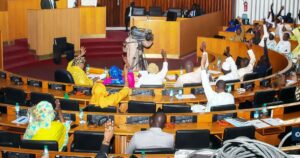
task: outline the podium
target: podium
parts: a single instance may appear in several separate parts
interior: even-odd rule
[[[50,58],[52,54],[53,50],[53,42],[54,38],[61,37],[67,37],[68,42],[73,43],[75,50],[80,50],[80,38],[102,38],[106,37],[106,7],[80,7],[82,8],[62,9],[56,9],[34,10],[28,10],[28,41],[31,50],[34,50],[39,58]]]

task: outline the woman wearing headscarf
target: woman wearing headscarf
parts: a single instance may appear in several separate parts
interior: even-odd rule
[[[58,100],[56,100],[56,108],[54,111],[52,104],[46,101],[42,101],[40,102],[35,106],[29,109],[29,123],[27,128],[23,137],[23,139],[40,140],[42,140],[57,141],[59,150],[60,151],[67,145],[68,141],[68,132],[70,128],[70,127],[69,123],[65,123],[62,114],[60,107],[60,104]],[[55,121],[56,112],[57,112],[60,119],[60,121]]]
[[[100,106],[101,108],[105,108],[109,106],[117,106],[120,102],[122,100],[126,97],[127,97],[129,93],[128,82],[128,76],[127,78],[128,71],[127,69],[129,64],[128,63],[126,57],[123,57],[123,59],[126,65],[124,68],[123,73],[124,71],[124,88],[120,91],[117,93],[109,95],[109,94],[106,90],[106,86],[101,83],[95,83],[92,89],[92,96],[90,102],[90,104],[92,104],[96,106]]]
[[[81,49],[81,54],[73,59],[73,60],[68,63],[67,70],[68,71],[70,72],[74,80],[75,84],[80,85],[88,86],[92,86],[94,82],[95,82],[100,78],[94,78],[93,80],[89,78],[88,77],[84,71],[85,62],[86,62],[84,55],[86,52],[85,48],[83,46]]]

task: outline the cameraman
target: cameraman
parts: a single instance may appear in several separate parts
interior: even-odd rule
[[[138,47],[138,43],[139,41],[135,39],[134,38],[132,34],[132,33],[135,29],[139,29],[135,26],[132,26],[131,29],[129,36],[128,36],[123,44],[123,52],[127,53],[127,55],[128,63],[130,64],[130,68],[133,70],[140,70],[141,68],[139,62],[139,56],[143,54],[139,54]],[[145,39],[141,41],[143,47],[149,48],[153,43],[153,41],[152,37],[148,38],[146,37]],[[143,53],[141,50],[140,53]]]

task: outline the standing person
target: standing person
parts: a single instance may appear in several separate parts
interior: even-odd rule
[[[264,54],[257,63],[257,65],[255,66],[253,71],[258,73],[259,77],[263,77],[265,76],[267,71],[271,66],[268,55],[267,38],[265,38],[263,39],[264,43]]]
[[[56,9],[56,0],[41,0],[40,5],[41,5],[41,9]]]
[[[138,50],[139,42],[141,42],[142,47],[146,47],[147,48],[151,46],[153,42],[151,41],[154,39],[146,39],[142,41],[139,41],[133,38],[132,32],[138,27],[132,26],[131,29],[131,31],[129,35],[126,39],[124,43],[123,44],[123,52],[126,53],[127,53],[127,59],[130,66],[130,69],[135,70],[139,70],[142,68],[139,62],[140,59],[139,59],[143,52]]]
[[[130,18],[131,18],[133,11],[134,6],[135,8],[135,2],[132,0],[131,0],[130,5],[126,8],[125,13],[125,21],[126,33],[128,31],[128,27],[130,22]]]

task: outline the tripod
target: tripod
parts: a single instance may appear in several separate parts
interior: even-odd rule
[[[142,70],[146,70],[148,66],[148,63],[146,59],[145,60],[144,50],[143,52],[144,48],[144,45],[143,47],[142,41],[138,41],[137,52],[136,52],[138,55],[138,59],[137,66]]]

